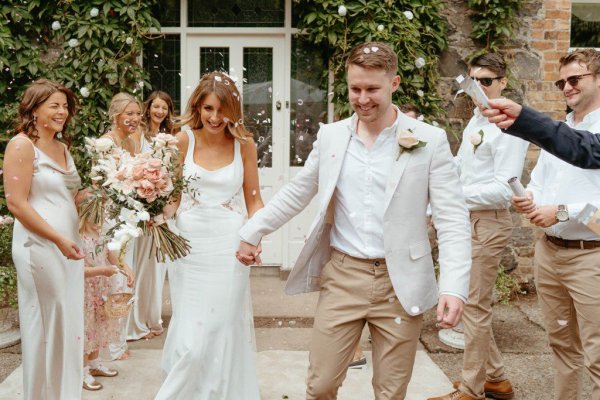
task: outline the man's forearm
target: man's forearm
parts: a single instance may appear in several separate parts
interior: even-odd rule
[[[600,137],[593,133],[574,129],[562,122],[554,121],[549,117],[528,107],[523,106],[522,112],[511,127],[505,130],[505,132],[533,143],[559,158],[571,164],[581,168],[596,169],[600,168]]]

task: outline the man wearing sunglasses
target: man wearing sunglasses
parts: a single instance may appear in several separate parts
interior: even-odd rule
[[[512,385],[505,375],[501,354],[496,345],[492,329],[492,295],[502,254],[512,236],[513,225],[509,209],[512,192],[507,182],[513,176],[521,177],[528,143],[520,139],[503,134],[499,128],[492,124],[475,108],[473,116],[464,130],[461,145],[455,160],[457,165],[464,195],[470,212],[472,243],[472,263],[469,296],[463,315],[464,339],[452,329],[444,329],[439,332],[440,339],[451,346],[462,339],[464,348],[462,380],[454,383],[455,391],[442,397],[437,397],[429,400],[465,400],[482,399],[486,396],[510,399],[514,397]],[[502,56],[496,53],[487,53],[474,58],[469,65],[469,76],[479,84],[489,99],[500,98],[507,84],[506,73],[506,64]]]
[[[553,120],[544,114],[526,106],[522,106],[509,99],[490,99],[490,109],[482,110],[482,114],[507,133],[533,143],[566,162],[578,167],[588,169],[600,169],[600,135],[584,130],[576,129],[563,122]],[[587,81],[596,81],[599,71],[592,63],[588,72],[573,74],[559,80],[554,84],[561,90],[576,90]],[[599,52],[592,50],[586,50],[594,57],[600,57]]]
[[[592,400],[600,400],[600,275],[598,271],[598,260],[600,256],[600,236],[579,222],[575,218],[588,202],[600,208],[600,171],[584,170],[570,165],[543,150],[531,175],[526,197],[513,197],[513,205],[517,211],[524,214],[534,224],[544,229],[545,237],[536,242],[534,259],[536,287],[552,354],[555,371],[554,384],[554,399],[580,399],[581,368],[585,364],[592,381]],[[595,50],[583,49],[574,51],[560,59],[560,79],[556,85],[561,90],[569,107],[573,111],[567,115],[566,124],[572,128],[584,129],[593,132],[600,132],[600,54]]]

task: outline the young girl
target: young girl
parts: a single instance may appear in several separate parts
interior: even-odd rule
[[[107,315],[105,309],[105,303],[112,290],[112,286],[109,277],[121,272],[117,266],[119,256],[114,252],[109,252],[104,246],[98,251],[99,241],[99,232],[100,228],[90,223],[85,223],[81,231],[81,237],[85,254],[84,267],[85,280],[84,293],[84,308],[85,312],[84,319],[84,369],[83,388],[87,390],[99,390],[103,385],[95,380],[93,376],[115,377],[119,372],[103,365],[98,358],[100,350],[119,338],[120,328],[120,319],[110,319]],[[134,279],[129,267],[125,265],[123,272],[127,277],[127,285],[132,288]]]

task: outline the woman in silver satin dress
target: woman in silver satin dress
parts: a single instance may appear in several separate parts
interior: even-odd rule
[[[17,134],[8,144],[4,158],[4,185],[8,208],[15,217],[12,252],[18,276],[18,290],[19,312],[22,340],[23,380],[24,399],[28,400],[81,399],[83,368],[83,295],[84,273],[81,246],[78,231],[78,217],[75,201],[81,182],[67,145],[70,141],[66,131],[68,123],[75,111],[77,100],[73,93],[62,85],[46,80],[37,80],[25,92],[19,108],[20,122],[16,130]],[[62,141],[56,136],[62,131]]]

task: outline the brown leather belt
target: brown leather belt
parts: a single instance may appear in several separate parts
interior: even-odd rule
[[[558,246],[566,248],[579,249],[592,249],[600,247],[600,241],[573,240],[569,240],[555,237],[553,236],[545,235],[546,239],[552,243]]]

